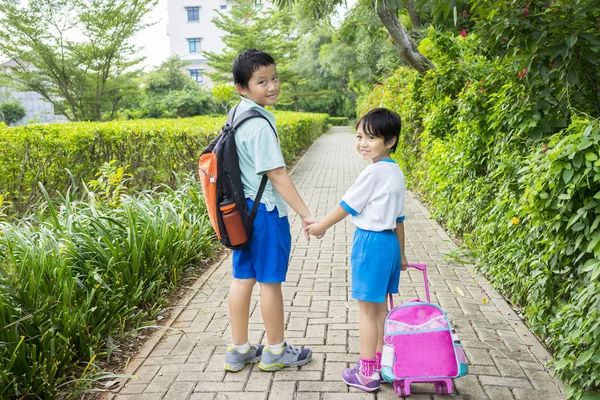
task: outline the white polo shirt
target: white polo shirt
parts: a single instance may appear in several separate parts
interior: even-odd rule
[[[344,195],[340,204],[351,216],[351,221],[360,229],[372,231],[382,231],[396,228],[396,223],[404,221],[405,181],[404,175],[398,165],[392,159],[386,158],[366,167],[360,174],[355,182]]]

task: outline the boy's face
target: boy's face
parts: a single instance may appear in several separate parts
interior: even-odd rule
[[[280,85],[275,64],[267,66],[262,66],[254,72],[248,83],[248,87],[244,88],[237,84],[236,85],[236,89],[239,94],[263,107],[269,105],[275,104],[280,92]]]
[[[383,138],[368,134],[363,131],[363,124],[360,124],[357,129],[356,144],[356,150],[362,156],[364,160],[368,160],[372,162],[376,162],[384,158],[389,156],[391,149],[395,143],[395,139],[386,144]]]

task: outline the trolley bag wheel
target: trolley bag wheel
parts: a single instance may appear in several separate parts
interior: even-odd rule
[[[449,394],[448,393],[448,388],[445,382],[435,382],[436,393],[439,395]]]
[[[408,396],[411,393],[407,392],[405,385],[406,385],[406,381],[402,380],[398,381],[394,381],[394,388],[397,395],[397,396],[402,397]]]

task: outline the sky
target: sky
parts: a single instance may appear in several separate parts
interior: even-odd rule
[[[148,71],[157,66],[168,58],[170,54],[170,49],[169,38],[167,35],[168,13],[168,0],[159,0],[157,5],[145,18],[145,23],[154,23],[153,25],[145,29],[132,38],[132,43],[143,48],[139,51],[139,55],[147,58],[139,65]],[[348,7],[351,7],[357,0],[348,0]],[[7,59],[0,54],[0,63]],[[339,8],[343,11],[343,6]]]
[[[164,61],[170,56],[169,39],[167,35],[168,13],[167,0],[159,0],[158,5],[146,16],[145,20],[147,23],[156,22],[154,25],[139,32],[136,36],[132,38],[132,43],[138,46],[145,47],[140,51],[139,55],[146,57],[146,60],[141,63],[140,66],[145,66],[147,71]]]

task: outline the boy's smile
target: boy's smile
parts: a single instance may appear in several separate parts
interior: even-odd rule
[[[269,105],[275,104],[280,92],[280,85],[276,68],[276,66],[272,64],[273,65],[263,66],[256,70],[248,82],[248,88],[243,88],[238,84],[236,84],[236,89],[239,94],[263,107]]]
[[[362,123],[357,129],[356,144],[356,150],[362,156],[364,160],[369,160],[373,162],[377,162],[384,158],[389,157],[391,148],[394,145],[395,141],[390,144],[386,144],[383,138],[368,134],[363,131]]]

